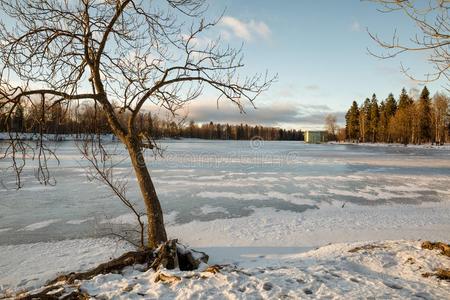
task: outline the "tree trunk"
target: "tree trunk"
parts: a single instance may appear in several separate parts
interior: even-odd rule
[[[148,224],[147,231],[147,246],[152,249],[156,248],[160,244],[167,241],[167,237],[165,229],[163,215],[160,203],[152,181],[138,140],[134,138],[127,138],[126,144],[141,192],[146,208]]]

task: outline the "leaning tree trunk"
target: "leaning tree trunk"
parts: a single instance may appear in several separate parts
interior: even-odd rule
[[[152,249],[156,248],[160,244],[167,241],[167,237],[165,229],[163,215],[160,203],[157,195],[147,167],[145,163],[145,160],[138,140],[134,138],[129,138],[126,142],[126,144],[140,189],[146,208],[148,224],[147,231],[147,237],[148,239],[147,246]]]

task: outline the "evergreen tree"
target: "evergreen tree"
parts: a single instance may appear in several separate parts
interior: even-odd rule
[[[388,139],[388,129],[389,119],[386,107],[385,101],[381,101],[379,108],[379,123],[377,131],[377,138],[379,142],[386,142]]]
[[[347,139],[355,141],[359,140],[360,124],[359,125],[360,117],[360,112],[357,104],[356,101],[353,101],[352,105],[348,111],[346,115],[346,135]]]
[[[370,120],[371,112],[370,114],[371,103],[369,98],[366,98],[363,104],[360,109],[360,123],[359,121],[360,129],[360,138],[362,142],[366,142],[369,140],[370,134],[370,124],[371,124]]]
[[[226,138],[229,139],[233,139],[232,130],[231,126],[228,124],[226,124],[226,131],[225,129],[226,134]]]
[[[398,108],[399,109],[403,109],[408,108],[412,105],[413,101],[409,96],[406,91],[405,88],[403,88],[399,97]]]
[[[220,124],[216,124],[216,136],[215,134],[216,139],[223,139],[223,134],[222,125]]]
[[[395,117],[395,128],[392,129],[391,132],[395,132],[396,137],[398,142],[400,142],[406,145],[414,140],[414,126],[413,117],[415,114],[415,107],[413,99],[409,96],[404,87],[399,97],[398,108]]]
[[[390,118],[394,116],[397,110],[397,104],[395,99],[392,93],[390,93],[385,101],[385,109],[387,117]]]
[[[432,131],[431,105],[430,93],[425,85],[422,91],[419,99],[418,106],[418,118],[419,116],[418,123],[418,142],[420,143],[427,142],[431,141]]]
[[[371,142],[376,142],[377,131],[378,127],[379,119],[379,109],[377,99],[375,94],[373,94],[370,104],[369,129],[369,137]]]
[[[391,120],[395,115],[397,111],[397,104],[395,98],[391,92],[386,99],[386,100],[381,102],[379,109],[379,121],[378,132],[377,137],[378,135],[378,141],[383,142],[392,142],[392,138],[391,138],[389,125]]]

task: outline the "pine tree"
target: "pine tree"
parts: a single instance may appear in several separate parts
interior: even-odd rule
[[[398,108],[397,103],[392,93],[390,93],[386,99],[384,105],[383,117],[380,110],[380,121],[381,123],[381,118],[383,118],[383,131],[384,129],[383,140],[385,142],[392,142],[392,139],[390,135],[389,125],[390,121],[395,115],[397,111]]]
[[[360,139],[363,143],[364,142],[368,141],[369,134],[370,120],[370,99],[366,98],[363,104],[360,108],[360,112],[359,116],[360,116],[359,120],[360,130]]]
[[[373,94],[370,104],[370,108],[369,113],[370,111],[369,124],[369,137],[371,142],[376,142],[377,131],[378,127],[379,117],[379,109],[377,99],[375,94]]]
[[[356,101],[353,101],[352,105],[348,111],[346,115],[346,138],[350,140],[357,141],[359,138],[360,126],[359,122],[360,118],[360,112],[357,104]]]
[[[389,118],[387,113],[386,106],[384,101],[383,100],[380,104],[379,109],[379,123],[377,131],[377,135],[378,141],[383,142],[387,142],[388,140],[388,130]]]
[[[418,142],[420,143],[427,142],[431,141],[432,131],[431,107],[430,94],[426,86],[422,90],[419,100],[418,105],[418,114],[419,118],[418,129],[419,130],[418,135]]]
[[[406,91],[405,88],[403,88],[399,97],[398,108],[398,109],[402,109],[409,108],[413,102],[413,101],[409,96]]]
[[[414,140],[414,130],[413,117],[415,113],[415,107],[414,102],[408,94],[404,88],[403,88],[400,95],[395,115],[391,119],[389,123],[389,134],[394,141],[402,143],[406,145]]]
[[[395,99],[392,93],[390,93],[385,101],[385,107],[387,116],[390,118],[394,116],[397,110],[397,104]]]

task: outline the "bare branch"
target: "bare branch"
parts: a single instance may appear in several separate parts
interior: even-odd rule
[[[417,81],[427,82],[439,80],[443,78],[448,82],[449,76],[450,56],[449,52],[450,42],[450,23],[449,14],[450,2],[443,0],[418,1],[410,0],[367,0],[369,1],[381,4],[380,12],[387,13],[395,11],[401,12],[413,22],[418,30],[418,34],[412,37],[406,42],[401,40],[396,31],[394,33],[391,41],[387,41],[380,38],[368,30],[369,36],[382,48],[387,49],[386,53],[377,54],[368,49],[369,53],[377,58],[386,59],[395,57],[406,52],[424,52],[428,54],[428,62],[433,66],[433,70],[421,78],[411,75],[408,69],[402,66],[402,71],[409,77]]]

